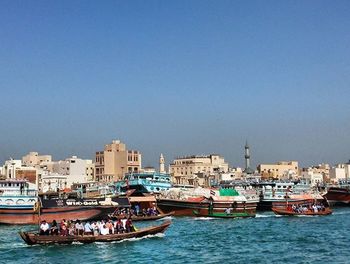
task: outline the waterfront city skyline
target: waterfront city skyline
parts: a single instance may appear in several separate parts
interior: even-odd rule
[[[267,2],[220,1],[128,2],[105,1],[101,3],[86,1],[35,2],[1,1],[0,6],[0,62],[1,114],[0,161],[11,157],[19,159],[30,151],[53,155],[54,160],[67,158],[72,155],[93,159],[95,154],[114,139],[121,139],[129,148],[141,151],[144,166],[157,166],[160,153],[164,154],[167,164],[177,156],[219,153],[232,166],[244,167],[244,146],[247,139],[251,148],[252,166],[262,163],[272,163],[282,160],[297,160],[303,166],[326,162],[331,164],[349,161],[350,79],[350,5],[349,1]]]

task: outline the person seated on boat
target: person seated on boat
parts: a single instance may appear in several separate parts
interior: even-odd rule
[[[53,235],[58,235],[58,225],[56,221],[57,220],[53,220],[52,225],[51,223],[50,234]]]
[[[83,235],[84,227],[84,225],[80,222],[82,221],[78,220],[77,221],[75,225],[75,231],[77,235]]]
[[[134,230],[134,228],[131,217],[129,217],[126,222],[126,231],[127,233],[135,231]]]
[[[92,227],[90,223],[88,222],[90,221],[87,221],[84,226],[84,235],[92,235],[93,228]]]
[[[117,219],[119,220],[115,221],[114,225],[114,229],[115,233],[120,234],[118,233],[123,233],[124,231],[123,227],[123,223],[122,223],[121,219]]]
[[[126,229],[126,225],[127,219],[126,215],[123,219],[121,219],[122,225],[124,232]]]
[[[109,234],[113,234],[114,232],[114,227],[112,222],[110,221],[112,220],[108,220],[106,223],[106,227],[108,228],[109,232]]]
[[[142,211],[142,216],[147,216],[147,209],[145,207]]]
[[[75,235],[75,225],[74,221],[68,221],[67,228],[68,226],[68,235],[73,236]]]
[[[136,215],[139,215],[140,211],[140,206],[137,204],[134,206]]]
[[[66,220],[64,218],[60,223],[60,235],[62,236],[66,236],[68,235],[67,224]]]
[[[38,234],[43,235],[49,235],[50,227],[48,223],[47,224],[46,220],[44,220],[41,222],[40,229],[40,233]]]
[[[318,209],[316,205],[314,204],[312,207],[312,208],[315,214],[316,213],[318,212]]]
[[[294,212],[298,211],[296,210],[297,208],[294,203],[292,206],[293,213]]]
[[[91,225],[93,231],[93,235],[96,236],[98,236],[99,235],[99,231],[98,224],[95,222],[94,221]]]
[[[101,235],[108,235],[109,234],[109,230],[106,225],[105,223],[101,228],[100,233],[101,231]]]
[[[158,216],[156,215],[158,215],[158,211],[155,205],[154,205],[152,209],[152,215]]]
[[[228,207],[230,208],[226,208],[225,211],[225,212],[227,215],[231,214],[231,212],[232,208]]]

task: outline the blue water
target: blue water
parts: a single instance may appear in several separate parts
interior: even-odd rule
[[[350,263],[350,236],[348,232],[350,225],[350,208],[335,208],[333,215],[320,217],[278,217],[270,213],[259,213],[256,218],[230,220],[226,219],[191,218],[192,217],[172,218],[173,224],[164,235],[115,243],[106,243],[41,246],[27,246],[16,233],[20,230],[26,230],[33,229],[33,226],[0,226],[0,263],[114,263],[218,263],[222,262],[231,263]],[[161,220],[152,222],[136,224],[140,226],[159,224]]]

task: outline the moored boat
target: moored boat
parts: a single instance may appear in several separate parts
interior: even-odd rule
[[[103,242],[107,242],[120,241],[125,239],[136,238],[144,237],[148,235],[155,235],[159,233],[164,233],[166,229],[171,225],[171,221],[167,221],[160,225],[144,228],[132,232],[126,233],[117,234],[101,235],[96,236],[90,235],[77,235],[71,236],[49,235],[40,235],[36,232],[27,232],[21,231],[19,233],[21,237],[28,245],[43,244],[45,245],[50,244],[70,244],[74,242],[84,243]]]
[[[341,186],[337,187],[330,187],[327,192],[324,196],[328,201],[330,204],[337,205],[350,205],[350,187],[348,186]]]
[[[233,212],[235,213],[227,212],[216,212],[205,214],[205,213],[203,214],[195,210],[193,212],[195,216],[200,217],[205,217],[222,218],[240,218],[251,217],[255,217],[255,213],[245,212]]]

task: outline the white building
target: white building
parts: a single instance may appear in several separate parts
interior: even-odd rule
[[[318,184],[322,184],[324,181],[324,175],[321,173],[317,173],[310,169],[311,170],[306,170],[301,172],[301,175],[302,179],[306,180],[312,186],[317,186]]]
[[[53,173],[55,174],[46,174],[41,176],[41,184],[40,189],[42,192],[57,191],[61,191],[67,188],[73,184],[73,183],[68,181],[67,178],[68,178],[67,175],[63,175],[57,174]]]
[[[92,181],[94,177],[93,175],[94,171],[94,165],[91,160],[85,160],[81,159],[76,156],[72,156],[71,158],[68,158],[63,161],[54,162],[53,167],[53,173],[55,173],[61,175],[67,175],[67,183],[82,183],[90,181]],[[70,187],[70,185],[67,186]]]
[[[16,177],[16,170],[22,167],[22,161],[20,160],[16,160],[10,159],[12,160],[6,160],[3,167],[2,172],[2,173],[6,178],[10,179],[15,179]]]
[[[346,178],[346,173],[345,168],[339,167],[334,167],[329,170],[329,175],[330,179],[332,182],[336,182],[340,180],[345,180]]]

